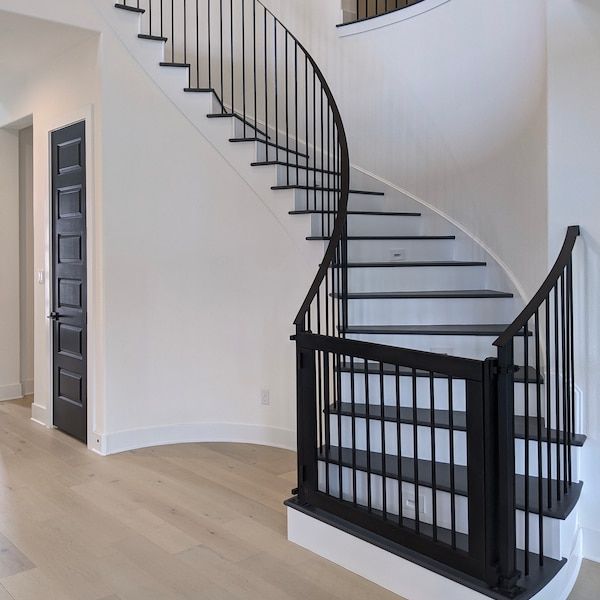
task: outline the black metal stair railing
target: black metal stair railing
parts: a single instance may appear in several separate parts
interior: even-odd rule
[[[345,339],[348,326],[348,201],[350,190],[350,166],[347,140],[338,106],[321,70],[299,40],[258,0],[123,0],[115,6],[142,14],[141,38],[161,41],[165,47],[164,67],[188,69],[187,93],[211,93],[216,103],[209,117],[233,119],[235,132],[230,141],[255,143],[258,157],[254,165],[277,165],[279,189],[295,189],[295,212],[311,215],[313,234],[329,240],[323,260],[295,319],[297,364],[298,505],[320,509],[389,543],[426,557],[425,564],[454,569],[514,597],[525,574],[542,579],[556,573],[563,563],[545,556],[544,517],[566,514],[576,501],[582,485],[574,481],[572,446],[582,442],[576,431],[574,364],[573,272],[572,251],[580,229],[571,226],[557,262],[532,302],[497,341],[498,359],[474,360]],[[523,466],[515,464],[515,438],[523,442]],[[515,385],[523,386],[523,402],[515,402]],[[529,461],[536,457],[535,474]]]
[[[577,501],[583,484],[574,481],[573,446],[581,444],[582,436],[577,434],[578,429],[575,394],[573,250],[580,231],[579,226],[570,226],[558,258],[545,281],[525,309],[494,343],[498,350],[500,411],[497,418],[501,428],[499,453],[502,458],[500,466],[501,520],[500,552],[508,572],[529,574],[532,569],[530,547],[535,546],[536,562],[542,567],[545,562],[544,515],[553,516],[562,508],[565,514]],[[523,416],[524,426],[520,432],[524,447],[522,465],[515,463],[515,422],[513,418],[515,410]],[[519,512],[515,502],[515,490],[520,485],[524,495],[524,510]],[[524,554],[517,556],[516,531],[522,532]],[[524,382],[516,383],[516,363],[522,361]],[[520,405],[515,407],[515,388],[523,387]],[[516,470],[519,466],[523,472],[520,482],[516,480]],[[536,468],[531,468],[532,457]]]
[[[346,17],[344,24],[352,23],[362,21],[380,16],[388,13],[397,11],[422,2],[424,0],[355,0],[355,3],[351,2],[345,12]]]

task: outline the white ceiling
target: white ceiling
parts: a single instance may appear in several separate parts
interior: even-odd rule
[[[2,92],[2,86],[10,80],[26,77],[31,71],[40,67],[94,34],[92,31],[15,14],[0,10],[0,97]]]

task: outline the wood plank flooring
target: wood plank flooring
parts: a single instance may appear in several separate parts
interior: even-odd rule
[[[293,452],[263,447],[232,444],[195,444],[147,449],[104,458],[95,455],[75,440],[56,431],[47,430],[29,421],[31,398],[20,401],[0,403],[0,600],[366,600],[398,600],[398,597],[286,541],[285,501],[295,483],[295,456]]]
[[[104,458],[92,454],[82,444],[56,431],[47,430],[29,421],[31,398],[19,401],[0,403],[0,600],[400,600],[396,596],[288,542],[283,503],[295,485],[295,454],[284,450],[237,444],[195,444],[152,448]],[[600,583],[600,566],[586,561],[571,600],[597,600]]]

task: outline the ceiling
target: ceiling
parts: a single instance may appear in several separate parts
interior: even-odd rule
[[[71,47],[94,35],[92,31],[24,16],[0,10],[0,98],[2,94],[2,87],[12,80],[24,78],[30,72],[57,57]]]

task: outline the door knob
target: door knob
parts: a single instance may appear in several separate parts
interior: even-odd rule
[[[54,311],[50,313],[47,318],[53,320],[57,320],[60,318],[60,314]]]

